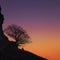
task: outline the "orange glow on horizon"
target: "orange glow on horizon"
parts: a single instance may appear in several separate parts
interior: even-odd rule
[[[24,28],[26,29],[28,34],[31,38],[32,43],[30,44],[25,45],[24,49],[28,51],[31,51],[33,53],[46,58],[49,60],[60,60],[60,56],[59,58],[60,54],[60,30],[57,26],[57,30],[55,27],[47,27],[49,28],[45,27],[39,27],[41,28],[37,27],[38,28],[34,27],[33,29],[33,26],[31,30],[29,27]],[[12,40],[11,37],[10,40]]]

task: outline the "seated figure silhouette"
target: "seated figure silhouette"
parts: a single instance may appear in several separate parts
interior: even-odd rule
[[[2,35],[3,35],[2,26],[4,19],[4,17],[1,12],[1,6],[0,9],[0,40]]]
[[[7,37],[4,35],[2,27],[4,19],[4,17],[2,13],[1,12],[1,5],[0,7],[0,50],[1,50],[6,47],[7,43],[9,42]]]

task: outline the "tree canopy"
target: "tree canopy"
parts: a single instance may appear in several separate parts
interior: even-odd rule
[[[10,25],[8,25],[8,27],[4,29],[4,31],[7,35],[11,37],[15,40],[16,40],[16,44],[19,44],[17,45],[21,44],[25,44],[30,42],[29,38],[30,38],[26,31],[20,26],[18,26],[14,24]]]

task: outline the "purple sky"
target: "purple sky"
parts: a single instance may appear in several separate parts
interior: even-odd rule
[[[60,22],[59,19],[60,19],[59,15],[60,16],[60,3],[59,3],[59,0],[50,0],[48,1],[48,0],[0,0],[0,3],[3,9],[3,13],[5,15],[5,20],[6,20],[7,24],[10,24],[10,23],[17,23],[18,22],[18,23],[20,22],[26,24],[27,22],[28,24],[33,24],[33,25],[42,24],[43,25],[47,23],[47,24],[50,24],[51,25],[53,22],[55,24],[59,22]],[[16,21],[17,21],[17,22]]]

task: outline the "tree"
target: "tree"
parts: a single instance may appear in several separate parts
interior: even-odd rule
[[[8,27],[4,29],[4,33],[5,33],[9,36],[13,38],[16,42],[16,44],[20,45],[21,44],[25,44],[30,42],[29,38],[30,38],[25,30],[21,27],[14,24],[10,25],[8,25]]]

